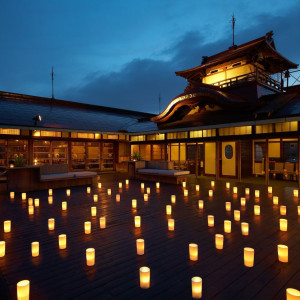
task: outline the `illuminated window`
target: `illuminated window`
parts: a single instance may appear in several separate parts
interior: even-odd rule
[[[263,125],[259,125],[255,126],[256,134],[272,133],[273,131],[273,125],[271,124],[267,124]]]
[[[145,141],[145,137],[147,136],[143,135],[134,135],[136,136],[131,136],[131,141]]]
[[[41,131],[40,134],[41,136],[52,137],[61,137],[61,132],[51,131]]]
[[[117,140],[118,139],[118,135],[109,135],[108,134],[107,139],[116,139]]]
[[[78,132],[78,138],[81,138],[94,139],[95,135],[94,137],[94,133],[84,133]]]
[[[203,134],[202,130],[197,130],[193,131],[190,131],[190,138],[202,138]]]
[[[290,122],[276,123],[275,126],[275,132],[282,132],[297,131],[298,129],[298,122],[296,121],[292,121],[294,122]]]
[[[41,132],[38,130],[34,130],[33,132],[33,136],[36,137],[41,136]]]
[[[167,139],[184,139],[188,137],[188,132],[174,132],[170,133],[167,133]]]
[[[95,133],[95,139],[101,139],[101,134],[99,133]]]
[[[18,129],[14,129],[0,128],[0,134],[13,135],[20,135],[20,130]]]
[[[252,132],[252,127],[250,126],[240,126],[238,127],[231,127],[219,128],[219,135],[221,136],[238,135],[244,135],[251,134]]]
[[[155,140],[164,140],[165,138],[165,134],[161,134],[160,133],[156,134],[151,134],[147,135],[147,139],[148,141]]]
[[[64,138],[68,138],[69,136],[69,132],[62,132],[62,137]]]

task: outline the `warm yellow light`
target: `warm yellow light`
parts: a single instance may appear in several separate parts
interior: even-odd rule
[[[296,289],[291,288],[287,288],[286,291],[286,300],[299,300],[300,298],[300,291]]]
[[[245,195],[248,195],[246,196],[250,195],[250,189],[249,188],[245,188]]]
[[[294,197],[298,197],[298,190],[296,189],[294,189],[293,192]]]
[[[281,219],[279,220],[280,224],[280,231],[287,231],[288,225],[288,220],[286,219]]]
[[[22,196],[22,200],[26,200],[26,193],[22,193],[21,198]]]
[[[242,235],[248,235],[249,233],[249,224],[245,222],[242,222],[241,225],[241,229]]]
[[[5,241],[0,241],[0,257],[4,257],[5,255]]]
[[[10,192],[10,199],[14,199],[15,195],[15,193],[14,192]]]
[[[255,197],[258,198],[260,197],[260,191],[259,190],[255,190]]]
[[[280,215],[286,215],[287,210],[286,206],[282,205],[280,207]]]
[[[94,194],[93,197],[94,202],[98,202],[98,195],[96,194]]]
[[[225,207],[227,212],[230,212],[231,210],[231,202],[225,202]]]
[[[17,299],[20,300],[29,300],[30,290],[30,281],[28,280],[22,280],[17,283]]]
[[[230,182],[226,182],[226,189],[230,189]]]
[[[125,181],[126,185],[129,185],[129,180],[127,178]]]
[[[35,198],[34,201],[34,205],[35,207],[39,207],[39,198]]]
[[[102,229],[106,228],[106,218],[107,217],[103,216],[99,218],[100,225],[100,229]]]
[[[260,205],[254,205],[254,214],[256,215],[260,215]]]
[[[223,249],[224,240],[224,236],[221,234],[216,234],[215,237],[215,245],[216,249]]]
[[[96,217],[97,213],[97,207],[93,206],[92,208],[91,206],[91,215],[92,217]]]
[[[98,183],[98,189],[101,189],[102,187],[102,185],[99,181]]]
[[[48,196],[48,204],[52,205],[53,203],[53,196]]]
[[[107,189],[107,195],[109,195],[110,197],[111,193],[111,189]]]
[[[208,227],[214,227],[214,216],[213,215],[209,215],[207,216],[208,220]]]
[[[122,182],[119,182],[119,189],[122,189]]]
[[[209,197],[213,197],[213,190],[209,190]]]
[[[29,215],[33,215],[34,213],[34,206],[33,205],[29,205],[28,207],[28,211]]]
[[[203,209],[204,208],[204,204],[203,200],[198,200],[198,205],[199,209]]]
[[[66,195],[69,196],[71,195],[71,190],[69,189],[66,190]]]
[[[278,196],[273,196],[273,203],[274,205],[278,205]]]
[[[172,213],[172,206],[170,205],[166,205],[166,213],[167,215],[171,215]]]
[[[173,219],[168,219],[168,230],[170,231],[174,231],[175,225],[175,220]]]
[[[48,195],[51,196],[53,195],[53,190],[51,189],[48,190]]]
[[[67,203],[68,202],[64,201],[62,203],[62,210],[65,211],[67,210]]]
[[[202,296],[202,278],[196,276],[191,279],[192,287],[192,298],[195,299],[200,299]]]
[[[134,220],[135,226],[136,228],[141,227],[141,217],[139,216],[135,216]]]
[[[200,191],[200,185],[196,185],[196,191]]]
[[[229,220],[224,220],[224,232],[226,233],[230,233],[231,231],[231,221]]]
[[[272,194],[272,186],[269,186],[268,189],[268,193],[271,194]]]
[[[95,265],[95,249],[93,248],[87,248],[86,251],[86,262],[87,266],[91,266]]]
[[[240,203],[243,208],[246,204],[246,198],[242,197],[240,199]]]
[[[120,194],[116,194],[116,202],[120,202]]]
[[[141,189],[144,189],[145,186],[144,183],[141,183]]]
[[[194,243],[190,243],[189,246],[189,256],[191,261],[197,261],[198,259],[198,245]]]
[[[300,206],[297,207],[298,212],[298,216],[300,216]]]
[[[136,241],[137,255],[144,255],[144,250],[145,246],[144,239],[137,239]]]
[[[146,192],[149,196],[150,193],[150,187],[147,187]]]
[[[87,193],[90,194],[91,192],[91,187],[87,187]]]
[[[237,194],[238,192],[238,188],[237,187],[233,187],[233,194]]]
[[[183,181],[182,184],[182,186],[185,190],[186,186],[186,182]]]
[[[215,181],[211,181],[211,187],[215,187]]]
[[[148,201],[148,194],[144,194],[144,201]]]
[[[32,257],[36,257],[39,256],[39,242],[33,242],[32,241],[31,246]]]
[[[174,204],[176,203],[176,195],[171,195],[171,203]]]
[[[58,236],[59,240],[59,249],[66,249],[67,245],[67,238],[66,234],[62,234]]]
[[[11,220],[8,220],[4,221],[4,232],[7,233],[11,231]]]
[[[160,187],[160,183],[158,182],[156,182],[156,188],[159,189]]]
[[[236,221],[240,221],[240,211],[238,210],[234,210],[234,220]]]
[[[278,255],[278,259],[280,262],[284,262],[287,263],[288,261],[288,246],[279,244],[278,246],[277,244]]]
[[[136,199],[132,199],[132,208],[135,209],[137,208],[137,200]]]
[[[85,234],[90,234],[91,232],[91,222],[90,221],[86,221],[85,223],[84,221],[84,226]]]
[[[184,196],[187,197],[188,195],[188,190],[186,189],[184,189]]]
[[[140,279],[140,287],[144,289],[146,289],[150,287],[150,268],[146,267],[142,267],[139,269]]]
[[[247,267],[253,267],[254,265],[254,250],[253,248],[245,247],[244,250],[244,265]]]
[[[49,220],[48,218],[48,229],[50,230],[54,230],[55,228],[55,219],[54,218],[50,218]]]

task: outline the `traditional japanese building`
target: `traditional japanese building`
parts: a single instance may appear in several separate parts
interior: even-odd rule
[[[284,57],[277,51],[272,37],[273,33],[269,32],[265,36],[238,46],[232,46],[228,50],[209,57],[203,57],[201,65],[187,70],[176,72],[176,75],[185,78],[188,83],[183,93],[174,98],[168,105],[163,112],[156,116],[145,113],[32,96],[0,92],[0,164],[4,166],[14,164],[16,157],[22,155],[29,165],[53,164],[68,164],[70,170],[118,171],[125,165],[121,163],[128,161],[133,153],[137,153],[145,160],[172,160],[176,169],[186,169],[195,174],[222,177],[240,178],[256,175],[271,176],[282,179],[298,180],[299,156],[300,86],[289,86],[288,79],[297,65]]]

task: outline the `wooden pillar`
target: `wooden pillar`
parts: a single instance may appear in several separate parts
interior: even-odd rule
[[[68,144],[68,171],[70,172],[72,169],[72,143],[69,139]]]
[[[216,175],[216,179],[217,181],[220,177],[220,170],[219,166],[220,162],[219,160],[220,154],[220,142],[218,141],[216,141],[216,157],[215,161],[216,163],[215,167]]]
[[[241,155],[242,150],[241,147],[241,142],[239,139],[237,142],[237,163],[238,181],[241,182],[242,178],[241,170],[242,170],[241,166],[242,162]]]
[[[197,178],[199,175],[199,145],[200,144],[196,143],[196,147],[195,162],[196,167],[195,170],[195,174]]]
[[[265,183],[268,187],[269,183],[269,148],[268,144],[269,140],[267,138],[266,140],[266,151],[265,166]]]
[[[298,137],[298,175],[297,173],[298,179],[297,177],[298,181],[298,188],[300,188],[300,137]]]

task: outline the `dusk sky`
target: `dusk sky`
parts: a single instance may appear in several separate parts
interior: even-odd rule
[[[174,0],[170,1],[156,0],[101,1],[93,0],[53,0],[49,1],[33,0],[20,1],[14,0],[2,1],[0,13],[0,38],[1,44],[0,67],[0,90],[5,91],[40,96],[51,97],[51,68],[54,67],[55,76],[54,85],[54,95],[56,99],[61,99],[148,112],[159,113],[158,97],[160,93],[162,101],[161,110],[177,95],[183,92],[187,82],[182,78],[176,76],[173,72],[201,65],[202,56],[208,56],[227,49],[232,43],[231,21],[232,12],[236,18],[236,45],[262,36],[268,31],[273,30],[275,43],[278,51],[295,63],[300,63],[300,36],[299,25],[300,1],[275,1],[211,0],[207,1],[193,0]]]

